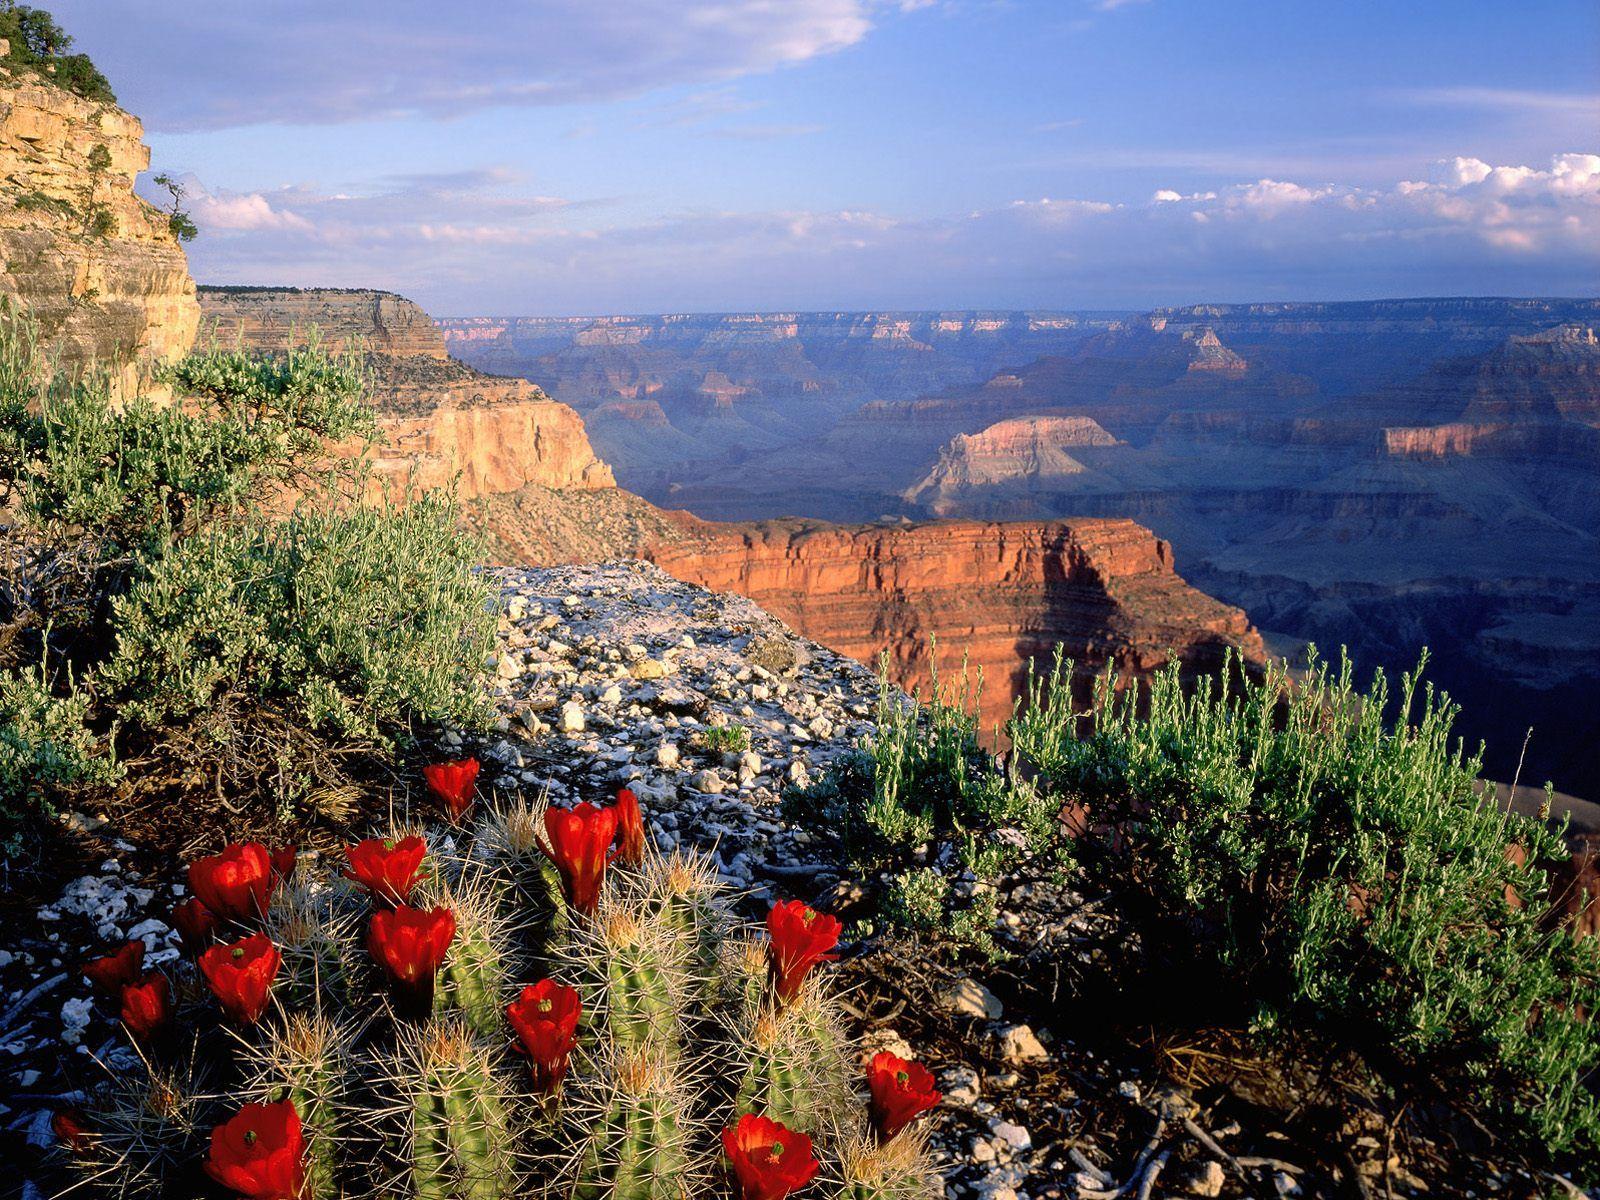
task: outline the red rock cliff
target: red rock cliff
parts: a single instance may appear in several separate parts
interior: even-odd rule
[[[927,690],[936,668],[942,680],[958,679],[964,655],[985,676],[983,714],[986,726],[1004,719],[1024,683],[1030,661],[1047,665],[1058,644],[1076,664],[1080,687],[1109,662],[1125,677],[1145,676],[1175,660],[1194,673],[1215,670],[1230,646],[1259,662],[1266,650],[1244,614],[1193,589],[1174,571],[1170,545],[1130,520],[1089,519],[1043,522],[942,522],[897,526],[839,526],[793,519],[738,527],[698,524],[693,537],[645,548],[643,553],[675,576],[704,587],[746,595],[815,640],[869,663],[887,650],[896,681]]]

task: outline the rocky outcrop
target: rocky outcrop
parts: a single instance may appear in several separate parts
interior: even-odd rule
[[[384,441],[374,460],[383,487],[433,488],[457,479],[458,495],[464,500],[515,492],[529,485],[548,488],[609,488],[616,483],[608,466],[595,454],[580,416],[525,380],[487,375],[450,358],[437,327],[417,304],[391,293],[340,289],[205,288],[199,290],[207,324],[218,345],[240,345],[256,351],[280,351],[315,334],[330,348],[364,350]]]
[[[963,661],[985,678],[982,709],[986,727],[1005,719],[1025,684],[1030,664],[1046,665],[1058,646],[1076,665],[1075,683],[1081,688],[1109,663],[1130,681],[1177,661],[1187,673],[1215,672],[1231,647],[1255,662],[1265,657],[1261,640],[1242,612],[1191,589],[1174,571],[1170,545],[1131,521],[1090,519],[1052,522],[938,522],[916,525],[837,526],[798,520],[766,522],[740,528],[708,526],[674,543],[643,547],[643,554],[680,579],[714,590],[746,595],[818,642],[870,664],[887,653],[892,677],[904,686],[930,688],[935,674],[943,681],[960,680]]]
[[[200,314],[184,254],[162,214],[133,194],[134,178],[150,164],[140,121],[111,105],[87,101],[32,76],[13,78],[0,67],[0,293],[31,315],[54,362],[67,371],[92,365],[112,371],[116,386],[126,395],[155,362],[179,356],[190,349]]]
[[[925,476],[904,493],[905,499],[938,515],[946,515],[973,492],[1014,496],[1049,488],[1056,480],[1083,472],[1086,467],[1069,453],[1075,447],[1116,445],[1116,440],[1092,419],[1082,417],[1030,417],[998,422],[973,435],[957,435],[941,450],[938,462]]]
[[[445,361],[450,357],[438,326],[420,306],[403,297],[379,290],[227,287],[201,287],[200,296],[206,321],[202,340],[213,340],[218,346],[274,351],[304,340],[313,329],[330,349],[357,348],[392,358],[422,357]]]

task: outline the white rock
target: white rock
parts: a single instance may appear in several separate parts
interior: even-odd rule
[[[979,982],[969,977],[963,977],[943,990],[939,995],[941,1005],[957,1014],[996,1021],[1003,1015],[1003,1005],[997,997]]]
[[[1010,1063],[1042,1060],[1049,1058],[1049,1053],[1028,1025],[1019,1024],[1006,1027],[999,1034],[999,1050],[1002,1060]]]
[[[93,1005],[89,998],[71,998],[62,1005],[61,1016],[63,1026],[62,1041],[75,1046],[79,1043],[92,1015]]]
[[[580,733],[586,729],[586,718],[583,706],[575,701],[569,701],[562,705],[560,716],[560,728],[566,733]]]
[[[657,765],[664,769],[675,769],[680,763],[680,753],[676,744],[664,741],[656,747],[654,758]]]
[[[1028,1130],[1020,1125],[1002,1120],[991,1123],[991,1131],[995,1137],[1001,1140],[1014,1152],[1023,1152],[1031,1148],[1031,1137]]]

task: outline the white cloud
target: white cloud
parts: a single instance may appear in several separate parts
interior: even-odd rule
[[[198,276],[209,282],[324,284],[385,287],[412,295],[437,312],[574,312],[816,307],[1041,305],[1142,307],[1183,300],[1480,293],[1591,294],[1600,275],[1600,155],[1573,152],[1536,167],[1463,158],[1437,164],[1430,176],[1377,188],[1262,179],[1190,195],[1169,187],[1140,205],[1079,198],[1021,200],[956,217],[910,219],[871,210],[675,213],[648,219],[621,216],[626,207],[520,193],[517,176],[497,168],[394,180],[369,194],[331,195],[307,187],[241,195],[192,190],[203,236],[190,249]]]
[[[454,9],[426,0],[278,0],[265,20],[258,5],[227,2],[198,6],[191,0],[55,0],[51,8],[117,85],[122,100],[155,128],[172,130],[222,128],[264,123],[332,123],[416,115],[449,116],[491,106],[586,102],[638,95],[664,86],[713,84],[834,53],[861,42],[871,31],[879,0],[563,0],[531,0]]]

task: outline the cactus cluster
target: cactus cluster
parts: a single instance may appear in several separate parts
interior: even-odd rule
[[[336,1197],[490,1200],[543,1196],[598,1200],[781,1199],[787,1195],[877,1200],[911,1200],[937,1191],[919,1128],[885,1113],[918,1114],[939,1100],[923,1068],[880,1054],[864,1076],[821,972],[812,970],[837,941],[838,923],[795,904],[775,908],[766,934],[739,921],[710,864],[690,854],[660,855],[644,841],[637,801],[626,791],[615,806],[555,810],[520,799],[480,809],[472,825],[393,828],[346,851],[347,867],[338,877],[257,848],[234,847],[190,872],[211,921],[190,908],[181,921],[189,954],[206,966],[172,970],[170,1004],[126,1024],[147,1071],[106,1084],[88,1115],[72,1117],[62,1144],[97,1190],[124,1195],[240,1195],[255,1200],[331,1200]],[[152,978],[128,955],[99,969],[112,988],[151,988]],[[270,966],[266,1005],[253,1003]]]

